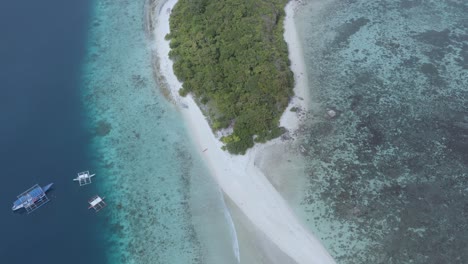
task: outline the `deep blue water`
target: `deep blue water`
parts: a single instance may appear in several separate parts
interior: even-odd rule
[[[0,49],[0,150],[2,189],[0,196],[0,262],[5,263],[26,263],[30,262],[49,263],[104,263],[104,253],[99,242],[99,233],[96,227],[100,222],[102,217],[87,210],[87,199],[95,193],[94,186],[80,188],[71,181],[78,171],[90,168],[91,163],[86,152],[89,136],[84,128],[84,115],[80,99],[79,84],[82,59],[85,50],[86,34],[91,1],[53,0],[45,1],[3,1],[0,10],[0,30],[1,34]],[[54,188],[49,194],[51,202],[29,215],[12,212],[10,208],[17,195],[34,184],[44,185],[50,182],[55,182]]]

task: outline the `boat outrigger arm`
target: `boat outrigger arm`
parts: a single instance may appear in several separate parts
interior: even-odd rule
[[[81,175],[73,179],[73,181],[80,181],[81,179],[94,177],[95,175],[96,174],[93,174],[89,175],[85,176],[87,175]]]

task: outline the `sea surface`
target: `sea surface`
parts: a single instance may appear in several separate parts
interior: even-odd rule
[[[359,0],[309,0],[303,1],[296,18],[306,61],[311,96],[310,111],[296,151],[297,155],[302,156],[307,187],[296,208],[303,216],[303,220],[323,242],[338,263],[468,263],[468,129],[468,2],[460,0],[385,0],[381,1]],[[328,110],[335,111],[336,117],[327,116]]]
[[[87,128],[93,136],[87,149],[92,157],[94,167],[99,176],[96,180],[99,191],[107,199],[109,206],[99,217],[105,237],[103,242],[108,263],[170,263],[174,264],[197,263],[237,263],[234,249],[236,240],[232,235],[229,216],[222,194],[200,159],[201,150],[194,147],[177,107],[164,97],[164,91],[155,80],[152,34],[148,23],[149,1],[141,0],[132,1],[120,0],[95,0],[92,7],[92,14],[89,25],[82,79],[82,98],[87,114]],[[159,2],[151,1],[158,11]]]
[[[199,158],[201,150],[195,149],[177,110],[165,97],[154,79],[150,36],[145,19],[148,11],[147,1],[102,0],[86,1],[51,1],[42,2],[4,2],[0,11],[0,26],[2,34],[0,72],[1,87],[0,94],[1,147],[0,154],[3,173],[3,184],[0,207],[0,258],[2,263],[113,263],[237,263],[235,252],[237,242],[232,233],[232,223],[221,193]],[[17,195],[36,183],[44,185],[54,181],[54,187],[49,193],[50,202],[31,214],[13,213],[10,208]],[[92,185],[80,188],[73,180],[77,172],[88,169],[97,174]],[[97,214],[87,208],[87,199],[96,194],[104,196],[108,206]]]
[[[45,2],[6,1],[0,10],[0,85],[1,157],[3,185],[0,202],[0,259],[6,263],[20,264],[47,260],[47,263],[224,263],[238,263],[235,250],[238,242],[222,195],[200,159],[200,151],[191,143],[188,132],[177,109],[165,98],[153,71],[152,41],[147,22],[148,1],[98,0],[88,1],[50,0]],[[287,157],[278,157],[278,181],[302,183],[302,193],[291,187],[280,190],[291,203],[304,222],[324,244],[338,263],[468,263],[468,166],[468,3],[460,0],[425,1],[421,0],[304,0],[295,18],[304,52],[310,86],[310,108],[296,144]],[[18,194],[36,183],[43,185],[54,181],[54,189],[49,192],[50,202],[31,215],[11,212],[11,204]],[[87,169],[97,174],[92,185],[80,188],[71,180],[79,171]],[[97,214],[87,209],[87,199],[95,193],[104,196],[109,206]],[[338,114],[332,118],[325,113],[332,109]]]
[[[0,196],[0,262],[13,264],[34,263],[91,263],[105,263],[105,251],[100,241],[102,233],[96,228],[101,219],[87,209],[87,199],[95,193],[95,186],[90,186],[84,189],[79,188],[72,180],[79,171],[92,168],[92,162],[86,148],[90,141],[90,135],[85,128],[84,115],[80,93],[80,73],[85,51],[86,27],[89,16],[90,5],[88,1],[50,0],[46,1],[3,1],[0,10],[0,87],[0,150],[2,189]],[[51,182],[55,183],[49,194],[50,202],[29,215],[22,213],[13,213],[10,208],[16,196],[35,184],[45,185]]]

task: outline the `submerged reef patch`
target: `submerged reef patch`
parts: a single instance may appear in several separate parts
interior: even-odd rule
[[[191,185],[189,179],[201,170],[194,163],[182,120],[178,114],[164,98],[158,94],[157,85],[153,78],[153,70],[147,36],[142,27],[144,21],[145,1],[133,1],[117,0],[113,1],[97,0],[94,7],[94,21],[89,24],[89,38],[83,76],[83,100],[87,111],[90,130],[94,132],[90,149],[98,179],[95,185],[106,199],[108,207],[100,212],[98,218],[105,219],[97,228],[102,234],[103,239],[100,243],[107,254],[108,263],[203,263],[202,247],[195,231],[189,206]]]
[[[468,263],[468,188],[468,74],[465,66],[468,28],[466,24],[467,1],[379,1],[357,0],[334,5],[327,4],[316,18],[307,18],[307,7],[298,13],[305,21],[302,30],[304,50],[307,55],[308,77],[312,85],[311,97],[314,104],[297,150],[303,155],[308,167],[309,184],[301,205],[314,232],[320,237],[338,263]],[[327,118],[325,113],[331,106],[342,113],[334,119]],[[347,45],[335,45],[337,40]]]
[[[112,125],[109,123],[103,120],[97,122],[96,131],[96,135],[99,136],[105,136],[110,133],[111,129],[112,129]]]

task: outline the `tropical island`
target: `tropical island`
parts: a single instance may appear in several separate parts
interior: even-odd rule
[[[294,77],[289,67],[288,48],[283,36],[284,32],[283,23],[285,16],[284,8],[288,0],[259,0],[255,1],[237,0],[179,0],[173,9],[170,18],[170,32],[166,37],[170,42],[170,58],[174,61],[173,70],[177,77],[184,84],[178,93],[183,96],[192,93],[209,118],[211,127],[215,131],[228,128],[233,131],[221,138],[225,149],[234,154],[243,154],[257,142],[263,142],[280,136],[285,130],[279,126],[280,118],[293,95]]]
[[[306,70],[294,22],[294,11],[298,9],[299,1],[290,1],[283,7],[287,0],[257,0],[253,2],[234,0],[222,0],[212,3],[206,1],[168,0],[153,9],[158,15],[152,28],[154,39],[154,60],[155,74],[162,86],[167,88],[167,94],[178,108],[189,130],[194,146],[199,152],[209,171],[225,195],[239,212],[238,216],[247,218],[234,224],[260,232],[249,232],[249,237],[240,238],[244,241],[257,241],[259,246],[252,252],[249,246],[241,253],[248,263],[335,263],[321,243],[302,225],[286,202],[255,161],[264,157],[275,149],[280,150],[292,141],[275,140],[267,144],[258,144],[249,149],[256,142],[267,139],[281,133],[282,127],[294,133],[300,125],[300,117],[297,112],[285,111],[286,106],[306,109],[307,97],[307,77],[301,74]],[[234,242],[233,252],[240,263],[240,243]],[[223,146],[231,152],[246,155],[234,155],[222,150]],[[219,130],[225,137],[220,141],[220,135],[212,130]],[[233,230],[233,241],[237,241],[237,231]],[[183,72],[183,76],[174,74],[174,70]],[[178,39],[177,35],[184,36],[183,41]],[[177,26],[170,28],[170,21]],[[256,252],[263,247],[263,253]]]

